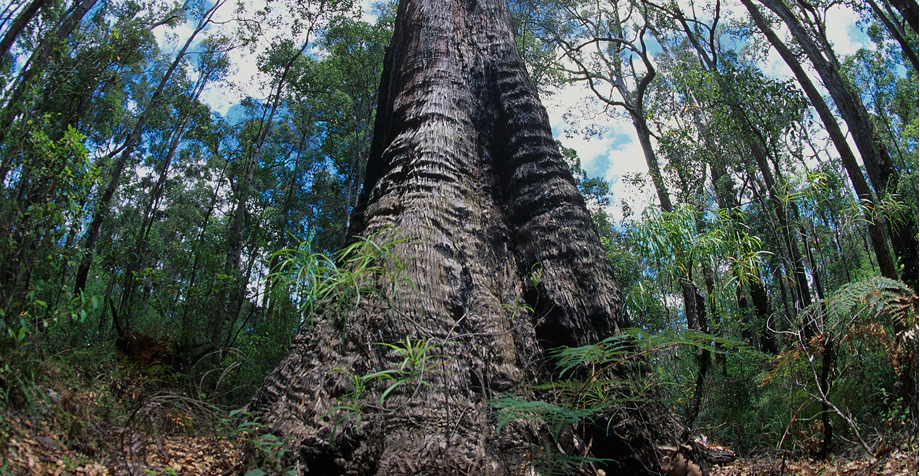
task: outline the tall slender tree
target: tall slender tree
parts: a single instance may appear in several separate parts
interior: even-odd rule
[[[88,226],[84,243],[84,256],[78,268],[74,286],[74,294],[81,294],[86,286],[87,277],[90,269],[102,226],[115,193],[119,186],[124,171],[137,145],[140,140],[148,119],[160,100],[165,89],[173,74],[185,59],[186,54],[196,38],[211,22],[215,14],[226,1],[222,0],[215,3],[202,12],[197,25],[178,52],[161,78],[149,100],[137,118],[134,126],[122,145],[115,151],[118,157],[112,166],[110,178],[102,194],[96,202],[93,217]]]
[[[10,23],[0,40],[0,61],[7,54],[17,38],[39,11],[47,2],[47,0],[32,0],[21,8],[14,19]]]
[[[767,38],[793,72],[796,78],[816,110],[837,150],[859,198],[871,210],[877,201],[864,177],[862,170],[857,163],[856,158],[830,109],[797,58],[770,26],[766,19],[751,0],[741,0],[749,12],[755,24]],[[897,279],[897,274],[884,231],[868,211],[867,221],[870,240],[878,262],[881,274],[892,279]]]
[[[851,89],[842,75],[839,61],[827,38],[826,28],[816,8],[808,2],[800,2],[798,12],[779,0],[761,0],[762,4],[776,14],[787,26],[792,36],[808,57],[834,101],[841,116],[845,121],[863,160],[870,182],[878,195],[882,198],[898,189],[899,173],[895,168],[881,134],[875,129],[864,104],[856,92]],[[893,248],[902,265],[901,278],[916,288],[918,271],[917,219],[913,216],[908,216],[903,219],[888,219]]]

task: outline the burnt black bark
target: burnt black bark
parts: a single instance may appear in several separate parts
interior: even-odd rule
[[[400,285],[385,273],[374,276],[375,291],[340,315],[327,306],[297,335],[290,353],[266,381],[249,406],[274,432],[297,439],[301,461],[322,474],[508,474],[529,469],[546,439],[546,429],[537,421],[509,424],[497,435],[487,401],[507,392],[528,397],[532,385],[548,377],[543,355],[547,346],[591,344],[629,324],[620,312],[620,293],[582,197],[551,134],[548,118],[512,39],[509,6],[502,0],[401,0],[380,88],[374,136],[364,186],[351,219],[351,234],[380,243],[409,238],[388,248],[404,265],[399,274],[413,283]],[[404,360],[383,343],[405,342],[407,338],[432,344],[432,367],[422,374],[427,386],[412,378],[380,400],[390,382],[372,382],[355,402],[352,377],[398,368]],[[523,278],[537,268],[543,271],[536,290]],[[344,402],[354,402],[363,415],[337,409]]]

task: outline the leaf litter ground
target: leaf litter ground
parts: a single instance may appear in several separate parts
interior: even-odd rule
[[[918,460],[918,448],[906,445],[875,458],[847,459],[838,459],[828,462],[823,462],[805,459],[788,460],[784,461],[780,458],[770,461],[763,459],[741,459],[729,464],[713,467],[710,472],[710,476],[785,476],[790,475],[803,476],[912,476],[920,474],[920,460]]]
[[[112,428],[103,446],[96,448],[83,446],[79,443],[70,444],[62,437],[54,434],[41,425],[36,425],[19,417],[3,415],[4,435],[10,438],[5,442],[0,441],[0,473],[7,475],[76,475],[99,476],[139,474],[213,475],[234,474],[244,459],[244,443],[237,437],[210,437],[179,435],[144,435],[119,428]]]
[[[104,448],[81,448],[79,444],[69,444],[43,426],[11,415],[3,415],[4,435],[9,437],[8,441],[0,443],[0,473],[14,475],[70,475],[109,476],[136,474],[217,475],[234,474],[243,466],[245,443],[238,437],[211,437],[180,435],[148,435],[112,428]],[[917,448],[903,445],[879,457],[821,462],[805,459],[790,460],[744,459],[712,468],[709,472],[710,476],[777,476],[794,475],[817,476],[855,476],[860,475],[887,476],[920,475],[920,462]]]

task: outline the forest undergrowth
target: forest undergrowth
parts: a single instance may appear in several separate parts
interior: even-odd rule
[[[36,382],[20,394],[28,403],[19,409],[5,407],[0,414],[0,473],[14,475],[228,475],[300,474],[301,468],[288,464],[289,447],[271,435],[263,434],[247,413],[186,396],[161,366],[156,365],[142,369],[123,356],[116,357],[114,350],[106,358],[113,376],[91,375],[84,372],[104,370],[95,365],[91,368],[78,368],[72,360],[52,355],[39,364]],[[853,444],[846,445],[826,460],[816,459],[804,451],[756,448],[729,463],[707,466],[710,476],[801,475],[915,475],[919,465],[916,426],[901,420],[888,435],[875,442],[875,454],[867,455]],[[733,450],[728,442],[723,445],[697,439],[704,447],[717,451]],[[694,473],[662,472],[671,476]],[[83,365],[103,356],[95,355]],[[571,474],[594,474],[583,471]]]
[[[300,474],[299,468],[287,464],[285,445],[270,435],[260,434],[258,425],[239,413],[233,414],[203,401],[184,396],[149,374],[131,371],[117,381],[91,383],[68,380],[61,365],[48,364],[43,370],[47,372],[42,382],[31,389],[32,407],[26,411],[3,410],[0,415],[0,473],[13,475],[229,475]],[[710,476],[853,475],[899,476],[916,474],[919,465],[916,428],[906,426],[880,444],[876,454],[866,455],[854,448],[842,450],[827,460],[819,460],[802,453],[761,448],[730,463],[709,466]],[[729,446],[707,444],[708,449],[731,450]]]
[[[242,409],[249,392],[258,384],[259,373],[240,373],[251,353],[229,352],[220,364],[209,364],[206,369],[186,368],[179,370],[164,361],[163,354],[127,354],[116,347],[61,348],[48,343],[49,332],[35,334],[20,342],[13,355],[21,358],[3,363],[3,403],[0,414],[0,474],[148,475],[157,474],[245,475],[300,474],[306,469],[292,462],[292,444],[262,431],[258,421]],[[625,383],[612,368],[640,357],[660,365],[683,353],[709,347],[715,353],[716,370],[711,377],[699,424],[692,429],[694,444],[705,451],[734,454],[736,460],[719,464],[702,463],[704,472],[713,476],[746,475],[916,475],[918,460],[917,424],[909,405],[900,406],[896,395],[883,392],[887,411],[871,419],[867,409],[856,415],[851,411],[871,403],[871,392],[837,393],[833,400],[859,423],[853,429],[836,419],[834,451],[827,457],[818,456],[823,431],[819,404],[813,395],[788,393],[797,378],[807,374],[808,350],[790,351],[768,359],[738,342],[697,333],[654,334],[632,329],[622,336],[591,346],[558,349],[549,355],[560,370],[556,381],[539,386],[541,402],[530,402],[509,397],[493,400],[495,423],[499,427],[514,419],[540,417],[550,424],[576,431],[603,415],[626,418],[631,404],[653,399],[679,415],[690,388],[655,368],[637,382]],[[550,447],[543,453],[548,474],[593,474],[589,458],[560,454]],[[746,383],[727,376],[741,374],[744,366],[752,377],[747,382],[759,396],[745,411],[727,400],[740,397]],[[665,466],[661,474],[680,476],[699,474],[688,467]],[[874,371],[891,364],[882,355]],[[897,373],[889,370],[890,383],[897,381]],[[570,371],[577,368],[591,368],[589,373]],[[770,419],[782,420],[780,426],[768,424]],[[860,366],[847,364],[854,373]]]

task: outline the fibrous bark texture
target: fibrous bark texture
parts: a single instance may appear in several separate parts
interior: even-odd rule
[[[352,218],[352,234],[381,242],[408,239],[390,248],[388,263],[400,262],[404,267],[395,274],[380,271],[373,276],[374,290],[342,313],[319,312],[294,341],[291,351],[250,404],[271,430],[298,440],[300,459],[316,474],[524,474],[546,440],[539,421],[507,425],[498,435],[487,400],[508,393],[528,396],[531,386],[547,378],[543,352],[548,346],[590,344],[616,332],[621,325],[619,291],[583,200],[554,141],[547,116],[512,39],[509,8],[504,0],[401,0],[393,40],[387,54],[366,181]],[[407,343],[429,344],[425,365],[413,368],[402,354],[380,343]],[[390,371],[394,379],[359,379],[381,371]],[[368,384],[357,399],[355,382]],[[406,380],[381,397],[400,377]]]

